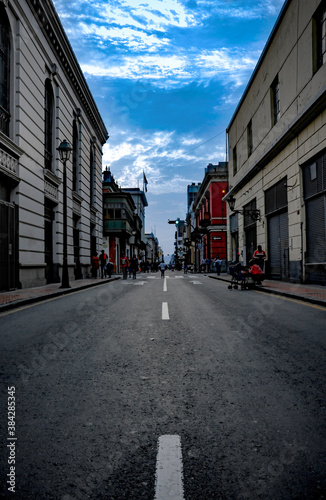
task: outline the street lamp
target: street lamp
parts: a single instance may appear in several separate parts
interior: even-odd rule
[[[67,246],[67,183],[66,168],[66,164],[69,159],[72,148],[66,139],[60,144],[60,145],[57,149],[59,152],[60,160],[63,164],[63,260],[62,279],[62,283],[60,288],[70,288],[69,281],[68,263]]]
[[[234,195],[230,195],[227,199],[228,204],[230,209],[234,214],[239,213],[243,215],[244,216],[248,215],[254,221],[260,220],[260,210],[258,209],[251,209],[253,210],[247,209],[239,210],[235,210],[235,205],[236,199],[232,196]]]

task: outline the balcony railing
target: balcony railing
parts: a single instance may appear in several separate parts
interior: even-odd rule
[[[105,219],[104,222],[104,231],[105,233],[110,232],[117,232],[126,231],[130,233],[131,233],[132,229],[132,228],[128,221],[124,219]]]

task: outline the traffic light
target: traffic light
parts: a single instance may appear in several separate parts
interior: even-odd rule
[[[180,221],[180,218],[177,218],[175,222],[175,225],[179,225]]]

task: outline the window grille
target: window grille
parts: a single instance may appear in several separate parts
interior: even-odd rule
[[[280,91],[278,75],[273,82],[271,88],[272,108],[272,122],[273,126],[279,121],[280,115]]]
[[[319,8],[316,13],[314,17],[316,25],[316,29],[317,33],[316,32],[317,52],[317,70],[325,63],[326,59],[326,1],[324,1]]]
[[[250,156],[252,154],[253,150],[253,143],[252,126],[252,120],[250,120],[250,121],[247,128],[247,133],[248,151],[248,156]]]

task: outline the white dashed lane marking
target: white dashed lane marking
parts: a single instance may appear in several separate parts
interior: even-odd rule
[[[179,435],[164,435],[159,437],[158,444],[158,450],[156,466],[156,477],[155,500],[184,500],[183,483],[183,468],[182,461],[181,440]]]
[[[162,305],[162,320],[167,320],[171,319],[169,317],[168,304],[167,302],[163,302]]]

